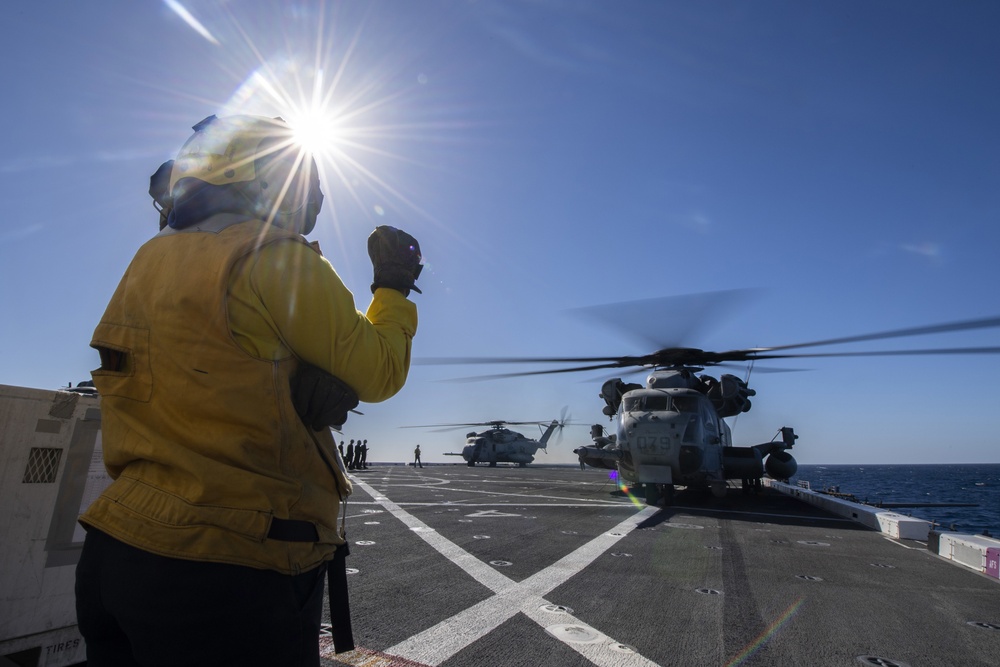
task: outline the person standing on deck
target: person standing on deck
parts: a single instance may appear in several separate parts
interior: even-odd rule
[[[371,305],[363,314],[331,265],[303,236],[313,230],[323,200],[316,165],[283,120],[254,116],[210,117],[199,123],[175,160],[164,164],[151,179],[150,193],[161,207],[161,231],[137,251],[90,341],[101,357],[92,377],[101,397],[104,464],[114,481],[79,519],[88,532],[76,571],[77,616],[90,667],[166,665],[213,667],[222,664],[318,667],[324,579],[331,559],[343,570],[346,551],[339,506],[351,491],[330,428],[341,426],[359,401],[380,402],[398,393],[406,380],[418,315],[408,297],[421,270],[419,244],[406,233],[389,226],[376,227],[367,241],[374,274]]]

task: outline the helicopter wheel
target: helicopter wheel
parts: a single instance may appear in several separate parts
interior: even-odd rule
[[[659,485],[660,494],[663,506],[668,506],[672,505],[675,488],[673,484],[666,484],[662,485]]]
[[[517,465],[522,468],[526,467],[527,464],[523,462],[521,462]]]
[[[475,465],[475,461],[469,461],[467,464],[468,467],[474,467]]]
[[[659,505],[660,497],[659,485],[650,483],[644,484],[645,501],[647,505],[654,506]]]
[[[496,462],[490,462],[489,465],[489,467],[496,467]]]

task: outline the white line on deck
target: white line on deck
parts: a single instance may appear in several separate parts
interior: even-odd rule
[[[476,580],[494,591],[495,595],[387,649],[385,653],[398,656],[432,666],[439,665],[466,647],[489,633],[520,611],[544,628],[552,624],[553,616],[538,612],[541,607],[552,603],[543,596],[579,572],[633,530],[637,525],[657,511],[657,507],[646,507],[551,565],[519,583],[512,580],[467,552],[388,499],[376,501],[410,529],[422,528],[414,533]],[[625,655],[612,649],[615,641],[569,614],[559,614],[561,623],[577,625],[597,635],[602,640],[592,643],[563,642],[599,667],[614,667],[626,664],[638,667],[657,667],[655,663],[636,653]],[[366,483],[357,479],[353,482],[374,497],[383,497]]]

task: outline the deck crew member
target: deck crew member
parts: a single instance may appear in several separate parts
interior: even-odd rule
[[[77,612],[90,666],[172,665],[317,666],[324,575],[329,561],[345,551],[339,504],[352,490],[329,427],[342,424],[357,401],[378,402],[395,395],[406,381],[418,314],[408,297],[421,270],[419,244],[406,233],[388,226],[377,227],[367,242],[374,269],[371,304],[363,314],[331,265],[304,238],[314,227],[323,199],[315,163],[282,120],[254,116],[210,117],[199,123],[175,160],[155,173],[150,192],[163,208],[165,228],[137,251],[94,333],[91,345],[100,352],[101,366],[92,376],[101,395],[103,458],[113,482],[80,519],[88,531],[76,575]]]

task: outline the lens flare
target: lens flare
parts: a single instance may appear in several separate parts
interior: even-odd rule
[[[645,506],[643,502],[632,493],[627,485],[623,483],[617,470],[611,470],[608,474],[610,480],[615,483],[617,489],[627,497],[633,505],[641,509]]]
[[[632,504],[638,508],[644,508],[644,502],[642,501],[630,491],[629,487],[623,484],[620,488],[625,495],[630,501]]]
[[[751,657],[763,646],[797,613],[804,601],[804,597],[799,597],[776,619],[748,645],[735,656],[730,661],[726,663],[726,667],[735,667],[741,664]]]

